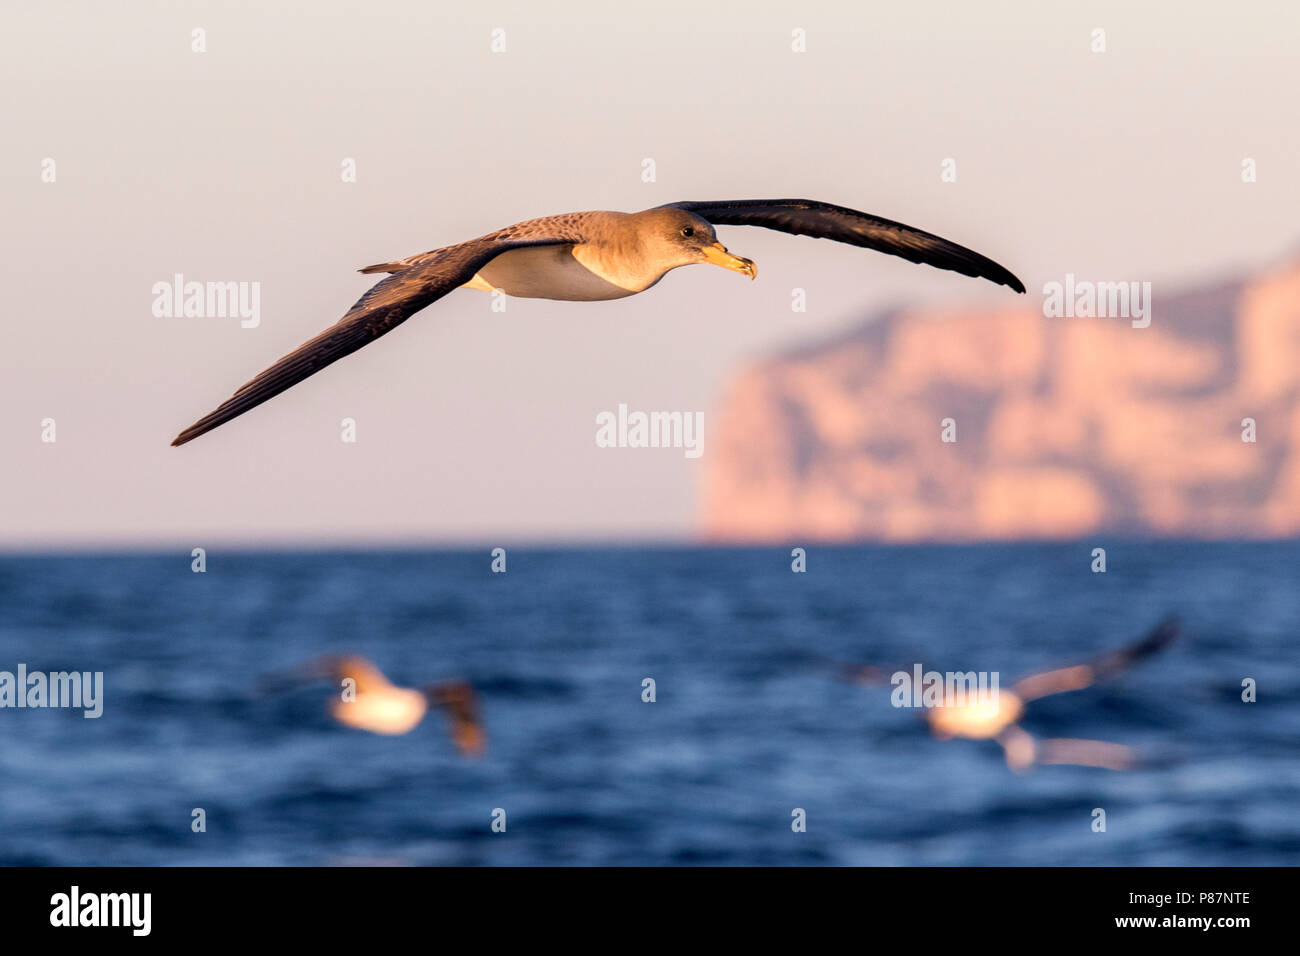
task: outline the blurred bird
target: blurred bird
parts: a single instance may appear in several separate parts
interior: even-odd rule
[[[1018,725],[1028,702],[1045,696],[1084,688],[1111,678],[1167,646],[1177,637],[1182,627],[1176,618],[1167,618],[1136,643],[1101,655],[1085,663],[1030,675],[1016,682],[1010,689],[982,695],[970,690],[959,699],[947,700],[941,695],[939,705],[923,707],[922,715],[934,735],[940,739],[963,738],[981,740],[994,739],[1002,746],[1008,767],[1019,772],[1038,764],[1071,764],[1126,771],[1136,765],[1136,755],[1131,747],[1103,741],[1068,738],[1037,739]],[[892,683],[892,673],[883,668],[841,665],[842,676],[860,684],[876,686]]]
[[[342,684],[342,694],[331,699],[328,706],[330,714],[344,725],[384,735],[399,735],[407,733],[419,725],[432,705],[441,709],[449,721],[451,738],[462,754],[473,757],[485,749],[486,735],[480,718],[477,694],[469,683],[462,681],[441,682],[416,689],[394,685],[372,662],[358,655],[329,655],[309,662],[288,675],[274,675],[264,680],[263,688],[272,691],[314,680],[332,679]]]
[[[599,211],[569,213],[528,220],[467,241],[360,269],[363,274],[390,274],[370,289],[341,319],[240,387],[231,398],[178,434],[171,445],[181,445],[237,417],[382,336],[448,293],[462,287],[522,297],[575,301],[609,300],[637,294],[655,285],[668,271],[691,264],[713,264],[755,279],[755,262],[729,253],[716,236],[715,225],[745,225],[842,242],[997,283],[1023,294],[1025,287],[1017,277],[991,259],[939,236],[890,220],[827,203],[798,199],[678,202],[634,213]]]

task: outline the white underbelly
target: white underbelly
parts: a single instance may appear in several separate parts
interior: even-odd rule
[[[427,710],[427,702],[423,694],[413,690],[395,688],[387,691],[360,694],[352,701],[336,700],[331,703],[331,710],[334,717],[345,725],[381,734],[405,734],[421,722]]]
[[[1024,707],[1018,698],[1009,692],[1002,692],[983,699],[932,707],[925,711],[924,716],[933,732],[939,737],[963,737],[975,739],[989,739],[998,735],[1004,728],[1018,720]]]
[[[583,264],[576,256],[572,244],[515,249],[499,255],[479,271],[464,287],[489,291],[500,290],[511,296],[576,301],[590,301],[614,299],[632,295],[655,283],[659,278],[646,282],[635,278],[603,277]]]

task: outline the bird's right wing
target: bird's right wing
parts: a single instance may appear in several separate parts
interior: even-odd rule
[[[1181,623],[1173,617],[1166,619],[1136,643],[1101,655],[1086,663],[1027,676],[1013,685],[1012,692],[1024,702],[1049,695],[1083,688],[1102,680],[1110,678],[1169,645],[1181,631]]]
[[[179,446],[241,415],[392,330],[419,311],[471,279],[477,271],[501,253],[521,247],[572,243],[575,235],[566,217],[552,217],[519,225],[488,236],[414,256],[409,259],[361,270],[395,272],[372,287],[336,324],[288,354],[238,389],[228,400],[181,432],[170,444]]]

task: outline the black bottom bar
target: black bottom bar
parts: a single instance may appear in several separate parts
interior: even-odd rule
[[[1280,930],[1297,871],[1288,869],[1060,868],[761,869],[378,869],[178,869],[14,868],[0,871],[0,906],[7,941],[35,936],[51,940],[76,934],[80,943],[139,935],[174,942],[292,938],[296,943],[337,941],[382,928],[383,935],[457,930],[488,931],[494,940],[562,925],[567,942],[580,939],[624,925],[630,941],[646,933],[667,941],[678,928],[701,927],[734,941],[784,929],[820,935],[838,923],[860,940],[937,940],[1032,929],[1058,939],[1094,938],[1180,939],[1196,935],[1230,944],[1262,926]]]

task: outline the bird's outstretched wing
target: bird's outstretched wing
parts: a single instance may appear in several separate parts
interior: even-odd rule
[[[371,661],[358,655],[348,654],[332,654],[319,657],[299,664],[290,669],[265,675],[260,678],[257,685],[260,694],[265,695],[285,692],[306,684],[324,680],[354,679],[358,693],[363,693],[390,685],[389,681]]]
[[[892,674],[896,672],[877,666],[840,663],[833,665],[833,671],[836,677],[842,681],[859,684],[865,686],[877,686],[890,684]]]
[[[361,272],[394,272],[371,288],[337,323],[287,355],[238,389],[233,396],[183,431],[170,444],[180,446],[246,412],[382,336],[425,307],[471,279],[475,273],[495,257],[508,250],[528,246],[565,244],[578,240],[569,216],[528,222],[474,240],[417,255],[401,261],[368,267]]]
[[[1114,676],[1167,646],[1175,639],[1181,630],[1180,621],[1171,617],[1162,622],[1136,643],[1101,655],[1086,663],[1027,676],[1013,685],[1011,689],[1023,702],[1053,694],[1082,688]]]
[[[1137,752],[1130,746],[1104,741],[1068,738],[1049,738],[1038,741],[1036,762],[1043,765],[1079,765],[1121,771],[1134,769],[1138,764]]]
[[[1020,293],[1026,292],[1023,283],[1007,269],[983,255],[927,232],[896,222],[847,208],[817,201],[797,199],[772,200],[686,201],[667,205],[693,213],[715,225],[748,225],[764,227],[792,234],[824,238],[871,249],[969,276],[983,278],[1007,286]]]
[[[1137,765],[1137,754],[1131,747],[1104,741],[1070,738],[1050,738],[1038,740],[1016,725],[1012,725],[996,737],[1004,750],[1007,765],[1016,772],[1023,772],[1036,765],[1060,765],[1064,764],[1095,767],[1120,771],[1132,769]]]
[[[486,736],[481,719],[477,693],[471,684],[463,681],[450,681],[432,685],[423,689],[426,697],[443,711],[449,721],[452,738],[461,753],[470,756],[481,753],[486,745]]]

